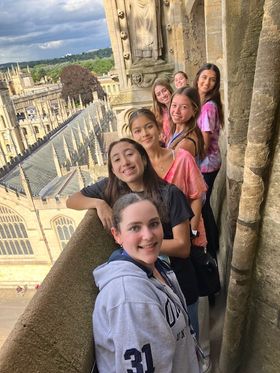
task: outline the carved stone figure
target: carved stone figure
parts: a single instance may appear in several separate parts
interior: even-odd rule
[[[141,61],[150,60],[154,63],[162,58],[163,50],[163,45],[161,21],[161,7],[160,0],[130,0],[129,4],[130,8],[130,13],[128,21],[132,54],[132,61],[134,65],[143,62]]]

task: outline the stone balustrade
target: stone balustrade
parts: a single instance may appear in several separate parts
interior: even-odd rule
[[[83,219],[66,247],[54,265],[37,292],[18,321],[2,347],[0,351],[0,372],[5,373],[66,373],[90,372],[94,361],[94,354],[92,332],[92,312],[97,290],[93,282],[92,269],[107,260],[115,245],[113,239],[103,228],[94,210],[89,210]]]

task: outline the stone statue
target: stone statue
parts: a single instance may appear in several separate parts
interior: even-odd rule
[[[130,0],[129,4],[130,8],[130,13],[128,21],[132,54],[132,60],[133,64],[141,63],[146,61],[150,61],[154,63],[158,61],[162,61],[161,59],[163,52],[163,42],[161,24],[161,0]]]

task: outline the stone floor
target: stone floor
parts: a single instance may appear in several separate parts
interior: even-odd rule
[[[215,306],[210,308],[210,336],[211,354],[212,364],[213,364],[211,373],[223,373],[219,369],[218,365],[221,345],[223,328],[224,319],[225,305],[225,295],[222,293],[216,296]]]

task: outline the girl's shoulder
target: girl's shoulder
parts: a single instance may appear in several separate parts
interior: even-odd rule
[[[214,111],[218,110],[218,106],[217,105],[213,100],[209,100],[202,104],[201,109],[202,112],[208,110],[216,110]]]

